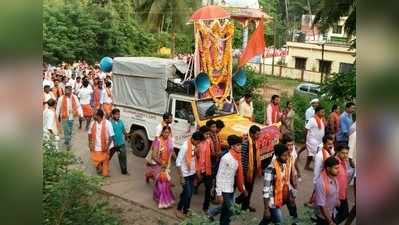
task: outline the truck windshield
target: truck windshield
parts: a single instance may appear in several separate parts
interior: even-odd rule
[[[206,119],[210,119],[215,117],[227,115],[234,114],[236,113],[236,109],[233,101],[229,101],[226,99],[224,103],[222,108],[217,108],[217,107],[215,103],[212,99],[208,99],[206,100],[198,100],[197,103],[198,113],[201,120]]]

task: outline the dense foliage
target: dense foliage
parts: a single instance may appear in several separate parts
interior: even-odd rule
[[[106,55],[110,56],[131,55],[143,55],[153,53],[157,48],[157,40],[153,35],[143,32],[134,19],[131,11],[132,7],[128,1],[113,1],[102,6],[94,3],[87,3],[77,0],[69,1],[51,1],[44,3],[43,16],[43,58],[45,62],[54,63],[58,63],[62,61],[71,62],[76,60],[83,59],[93,62],[97,61],[102,57]]]
[[[339,102],[352,101],[355,99],[356,95],[356,71],[355,69],[350,72],[346,73],[344,73],[332,74],[330,78],[323,84],[321,92],[322,91],[326,96],[326,98],[331,99],[331,101],[335,102]]]
[[[43,212],[43,220],[42,224],[47,225],[70,225],[74,224],[97,225],[116,225],[121,224],[118,218],[111,213],[107,206],[107,203],[97,196],[97,192],[100,187],[100,178],[87,176],[84,172],[77,169],[70,168],[76,161],[70,152],[66,152],[56,151],[53,144],[46,142],[42,145],[43,151],[43,198],[42,202]]]

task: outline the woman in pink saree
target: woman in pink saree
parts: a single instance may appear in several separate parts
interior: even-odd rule
[[[154,164],[147,164],[147,171],[146,176],[152,176],[155,180],[155,184],[153,192],[153,198],[158,205],[158,208],[167,208],[174,204],[175,200],[172,190],[172,186],[169,169],[170,165],[171,157],[173,153],[173,143],[171,137],[171,131],[170,127],[165,126],[162,130],[160,137],[154,141],[151,147],[150,153]]]

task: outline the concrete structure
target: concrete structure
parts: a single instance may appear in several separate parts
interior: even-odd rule
[[[301,26],[300,33],[304,33],[304,40],[300,40],[301,38],[298,39],[298,42],[317,43],[323,42],[344,44],[348,42],[348,37],[344,31],[345,29],[345,23],[348,17],[341,17],[339,21],[322,34],[317,25],[313,26],[314,18],[315,20],[315,15],[302,15]]]
[[[326,43],[324,44],[308,43],[294,42],[287,42],[288,54],[286,58],[287,67],[303,70],[307,70],[315,72],[322,72],[326,74],[332,73],[347,72],[352,69],[355,60],[355,56],[356,52],[354,49],[350,50],[349,49],[348,45],[342,45]],[[323,51],[323,44],[325,49]]]

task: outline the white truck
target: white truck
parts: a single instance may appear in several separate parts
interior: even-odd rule
[[[176,84],[176,79],[180,79],[187,72],[188,68],[187,64],[182,61],[169,59],[148,57],[117,57],[113,59],[113,94],[114,106],[120,109],[121,113],[121,118],[132,135],[130,144],[134,154],[140,157],[145,157],[149,150],[151,142],[156,138],[156,127],[162,122],[162,116],[165,112],[169,112],[173,115],[172,132],[175,148],[179,148],[186,139],[195,131],[197,127],[204,125],[208,119],[220,119],[225,123],[225,127],[220,134],[224,140],[231,134],[242,135],[247,133],[251,125],[255,124],[263,128],[266,126],[254,123],[238,115],[235,106],[226,111],[214,109],[214,103],[212,99],[202,100],[195,99],[195,91],[189,90],[194,88],[185,88]]]

